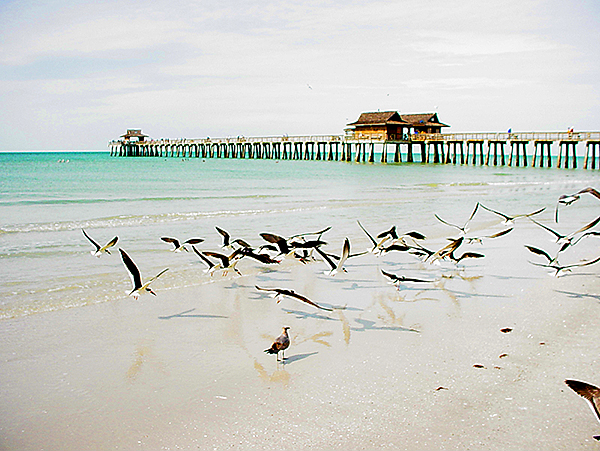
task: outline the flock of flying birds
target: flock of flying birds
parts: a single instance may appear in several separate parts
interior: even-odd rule
[[[259,234],[266,243],[255,248],[242,238],[233,239],[227,231],[216,227],[222,239],[222,252],[200,251],[196,246],[205,240],[201,238],[191,238],[183,241],[170,237],[161,237],[162,241],[171,244],[174,252],[189,251],[189,247],[206,266],[205,272],[211,276],[218,272],[225,275],[231,272],[242,275],[236,265],[244,258],[250,258],[266,265],[277,265],[284,259],[292,258],[302,263],[321,261],[327,264],[329,268],[325,273],[333,277],[340,272],[346,272],[344,265],[348,259],[369,253],[383,255],[392,252],[404,252],[411,254],[425,262],[436,263],[445,260],[457,264],[465,259],[485,257],[480,253],[469,251],[457,252],[463,244],[470,244],[504,236],[513,230],[515,219],[526,218],[555,237],[558,248],[553,254],[537,247],[524,245],[533,254],[546,260],[542,263],[529,261],[533,265],[551,269],[557,277],[562,271],[569,271],[574,268],[591,265],[600,261],[600,256],[594,259],[565,265],[558,262],[559,256],[588,236],[600,236],[600,231],[590,230],[600,223],[600,216],[573,232],[563,235],[546,224],[532,218],[546,209],[542,208],[530,213],[511,216],[485,206],[478,202],[467,220],[462,225],[450,223],[435,214],[436,219],[447,226],[456,229],[460,235],[455,238],[448,238],[449,244],[435,250],[427,248],[422,243],[427,237],[418,231],[399,233],[394,226],[374,236],[357,220],[358,225],[369,239],[371,246],[366,252],[351,253],[349,238],[345,238],[339,255],[323,250],[327,243],[321,239],[330,227],[314,232],[297,234],[287,238],[271,233]],[[468,236],[469,225],[480,208],[503,218],[506,228],[496,233],[479,237]],[[137,299],[142,292],[156,295],[150,287],[151,283],[166,272],[168,267],[144,282],[137,266],[131,258],[123,249],[119,248],[120,255],[132,282],[132,288],[129,295]],[[600,388],[582,381],[566,380],[566,385],[585,398],[600,423]],[[325,307],[288,288],[270,288],[255,286],[257,290],[270,293],[278,301],[287,296],[322,310],[333,311],[333,308]],[[559,221],[559,207],[571,205],[586,193],[600,199],[600,192],[592,188],[585,188],[573,194],[560,195],[555,210],[555,223]],[[276,355],[279,362],[279,352],[285,361],[284,352],[290,344],[287,325],[265,352]],[[398,289],[406,282],[429,283],[433,280],[408,277],[381,270],[382,275]],[[82,229],[84,235],[93,245],[92,255],[99,257],[104,254],[110,254],[110,250],[119,241],[116,236],[102,247]],[[224,253],[226,249],[232,250],[229,255]],[[600,436],[594,436],[598,441]]]

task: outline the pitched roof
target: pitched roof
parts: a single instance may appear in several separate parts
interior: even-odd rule
[[[142,134],[141,129],[129,129],[126,131],[128,132],[123,135],[120,136],[124,138],[139,137],[148,137],[148,135]]]
[[[419,126],[432,125],[440,127],[449,127],[449,125],[441,123],[437,117],[437,113],[422,113],[418,114],[404,114],[400,115],[401,119],[405,121],[414,126]]]
[[[346,125],[381,125],[385,124],[402,125],[408,125],[408,123],[403,120],[397,112],[393,111],[388,111],[386,112],[372,112],[362,113],[357,121]]]

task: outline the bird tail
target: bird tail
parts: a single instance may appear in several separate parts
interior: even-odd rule
[[[272,354],[277,354],[278,352],[277,350],[272,347],[268,349],[265,349],[264,351],[265,353]]]

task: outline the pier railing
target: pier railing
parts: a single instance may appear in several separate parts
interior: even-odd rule
[[[109,143],[111,155],[118,156],[204,158],[239,158],[373,162],[377,159],[383,163],[392,162],[510,166],[538,166],[577,167],[577,144],[585,144],[583,168],[600,168],[600,131],[568,132],[471,132],[428,134],[423,133],[388,137],[381,135],[320,135],[248,137],[244,136],[219,138],[179,139],[162,139],[142,141],[116,140]],[[528,153],[528,146],[534,149]]]

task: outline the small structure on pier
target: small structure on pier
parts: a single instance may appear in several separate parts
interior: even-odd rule
[[[419,133],[441,133],[441,129],[449,126],[439,121],[436,113],[408,114],[401,114],[395,111],[388,111],[384,112],[370,112],[362,113],[357,121],[347,124],[349,128],[346,129],[347,135],[350,139],[366,139],[384,141],[409,141],[408,134]]]
[[[127,132],[119,137],[123,138],[123,141],[130,142],[142,142],[149,136],[142,133],[141,129],[127,129]]]
[[[352,139],[372,139],[386,141],[399,141],[406,137],[409,130],[410,124],[402,119],[399,113],[394,111],[389,111],[385,112],[370,112],[362,113],[357,121],[348,124],[347,135]]]
[[[440,122],[437,116],[437,113],[425,113],[421,114],[403,114],[399,117],[404,121],[408,123],[415,133],[441,133],[441,129],[444,127],[449,127],[449,125]]]

